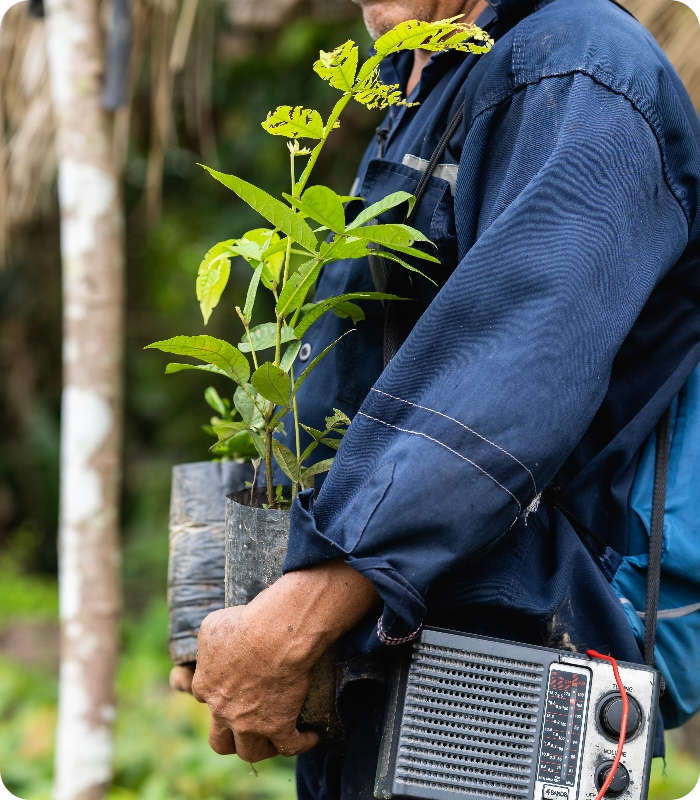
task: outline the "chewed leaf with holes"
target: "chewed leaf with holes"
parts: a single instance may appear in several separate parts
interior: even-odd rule
[[[378,68],[377,68],[356,84],[353,90],[353,98],[359,103],[370,109],[378,108],[382,109],[394,105],[410,105],[403,96],[398,84],[388,85],[381,81]]]
[[[475,25],[461,23],[458,16],[434,22],[411,20],[401,23],[375,41],[375,48],[377,55],[382,57],[398,51],[420,49],[433,52],[447,50],[455,50],[463,52],[480,53],[488,52],[494,42],[486,32]]]
[[[359,53],[358,48],[352,40],[348,40],[343,44],[329,52],[321,51],[318,59],[313,66],[315,72],[333,87],[344,92],[352,91],[358,64]]]
[[[291,139],[307,138],[316,139],[321,139],[324,131],[324,126],[321,116],[318,111],[300,106],[294,106],[283,105],[277,107],[274,111],[268,112],[267,118],[260,124],[269,134],[284,136]]]

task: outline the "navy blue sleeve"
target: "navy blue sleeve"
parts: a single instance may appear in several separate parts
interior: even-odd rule
[[[387,645],[406,641],[418,631],[426,611],[426,596],[449,573],[479,556],[479,551],[503,535],[537,498],[586,431],[607,390],[613,359],[657,282],[677,260],[687,241],[689,224],[667,183],[658,143],[644,117],[623,97],[582,74],[548,78],[522,89],[472,119],[466,136],[455,195],[455,218],[461,261],[368,395],[347,434],[333,466],[315,502],[307,491],[294,503],[286,571],[339,557],[373,581],[385,604],[375,635]]]

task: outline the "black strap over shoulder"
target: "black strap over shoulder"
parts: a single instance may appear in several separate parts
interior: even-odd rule
[[[645,662],[650,666],[654,666],[654,651],[660,584],[661,562],[663,539],[663,530],[670,451],[670,409],[665,412],[657,427],[654,483],[651,515],[645,617],[645,643],[644,652]]]

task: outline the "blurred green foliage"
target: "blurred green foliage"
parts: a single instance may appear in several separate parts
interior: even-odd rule
[[[116,727],[115,779],[108,795],[108,800],[258,800],[290,800],[295,797],[292,761],[280,758],[258,765],[254,771],[250,765],[232,756],[219,756],[208,748],[208,710],[188,695],[172,692],[166,684],[170,665],[167,656],[167,612],[164,599],[153,600],[138,620],[126,619],[122,629],[123,651],[118,680],[118,713]],[[50,800],[53,769],[53,739],[56,716],[56,675],[52,665],[27,667],[16,656],[0,656],[0,772],[10,791],[27,800]],[[6,641],[22,626],[25,633],[56,614],[56,586],[50,579],[26,579],[6,568],[3,574],[3,617],[0,621],[0,641]],[[31,644],[26,640],[20,656],[32,661]],[[34,596],[30,607],[24,598]],[[43,627],[36,634],[45,635]]]
[[[280,759],[259,766],[257,775],[237,758],[217,756],[207,745],[208,711],[190,698],[168,690],[167,625],[165,602],[168,543],[167,526],[171,467],[177,463],[208,459],[211,440],[200,428],[212,415],[202,396],[207,381],[196,375],[173,380],[163,374],[164,361],[141,347],[176,330],[194,334],[204,332],[194,289],[200,259],[211,244],[261,223],[256,216],[195,164],[205,162],[255,181],[275,192],[288,188],[288,152],[284,141],[269,137],[260,126],[268,111],[285,102],[302,102],[324,108],[334,102],[337,94],[310,71],[319,49],[328,49],[350,37],[367,42],[361,23],[352,26],[301,19],[287,25],[275,41],[268,31],[234,60],[215,59],[212,113],[217,142],[217,155],[204,156],[184,132],[166,153],[162,217],[154,227],[145,224],[143,201],[150,128],[145,85],[136,104],[125,181],[127,216],[127,278],[123,502],[122,507],[124,616],[117,727],[116,777],[109,800],[257,799],[294,797],[293,763]],[[6,784],[21,798],[50,798],[56,705],[57,599],[55,584],[61,370],[61,285],[57,218],[45,217],[14,242],[6,267],[0,271],[0,413],[4,426],[0,444],[0,771]],[[359,107],[349,111],[317,169],[324,179],[345,193],[378,118]],[[240,259],[233,264],[231,284],[222,300],[232,315],[218,314],[206,332],[236,340],[239,329],[232,307],[242,303],[249,267]],[[226,381],[216,387],[228,392]]]

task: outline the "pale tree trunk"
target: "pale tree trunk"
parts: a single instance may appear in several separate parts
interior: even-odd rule
[[[104,59],[97,0],[45,0],[49,72],[57,133],[63,277],[63,343],[64,385],[62,401],[59,566],[61,641],[55,796],[57,800],[96,800],[103,796],[112,776],[114,691],[119,603],[118,518],[121,427],[123,264],[123,223],[119,182],[111,150],[110,121],[100,104]]]

